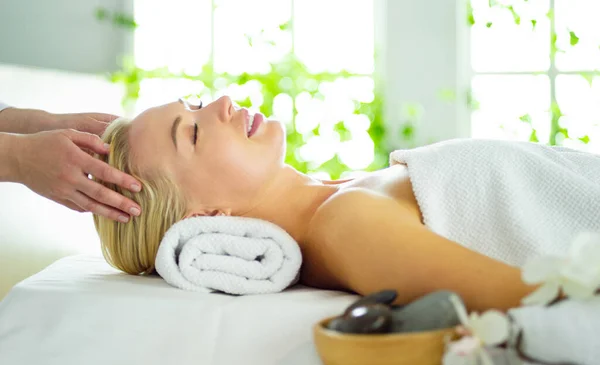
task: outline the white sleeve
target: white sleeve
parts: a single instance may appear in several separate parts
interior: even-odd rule
[[[9,105],[5,104],[1,101],[0,102],[0,111],[2,111],[4,109],[9,107]]]

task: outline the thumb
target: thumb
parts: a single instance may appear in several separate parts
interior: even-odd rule
[[[97,135],[89,133],[74,130],[70,130],[66,132],[69,139],[80,148],[85,151],[88,150],[94,152],[98,154],[105,154],[109,151],[108,145],[103,142],[101,138]]]

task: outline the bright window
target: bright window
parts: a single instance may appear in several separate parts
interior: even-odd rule
[[[135,32],[135,64],[146,71],[165,67],[170,73],[201,74],[204,65],[211,64],[217,74],[268,73],[272,64],[293,52],[310,73],[326,73],[339,74],[333,81],[315,83],[312,79],[300,80],[292,73],[282,80],[281,89],[285,89],[285,84],[302,83],[307,89],[319,92],[319,98],[306,92],[292,97],[284,91],[274,96],[272,117],[286,123],[301,135],[302,143],[295,146],[295,158],[306,163],[308,171],[319,171],[319,166],[336,157],[351,169],[358,170],[367,168],[374,160],[374,144],[367,132],[370,122],[364,115],[355,114],[355,102],[370,103],[374,97],[373,71],[374,67],[373,0],[349,2],[345,0],[185,0],[161,1],[135,0],[134,15],[138,26]],[[200,94],[204,102],[209,102],[226,93],[236,99],[251,101],[250,109],[259,109],[264,101],[265,87],[258,82],[246,82],[242,84],[224,85],[215,92],[208,90],[197,80],[181,78],[144,78],[140,84],[139,96],[135,108],[136,113],[151,106],[171,101],[185,94]],[[335,129],[341,122],[352,136],[341,136]]]
[[[597,18],[600,13],[600,1],[594,0],[471,0],[472,12],[471,50],[473,111],[472,116],[472,135],[476,137],[527,140],[560,145],[600,153],[600,23]]]

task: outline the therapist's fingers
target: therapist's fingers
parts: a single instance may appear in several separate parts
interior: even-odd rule
[[[81,207],[86,211],[92,212],[94,214],[102,216],[112,220],[121,222],[126,223],[129,221],[130,217],[126,214],[110,207],[106,206],[101,203],[92,199],[88,196],[80,191],[75,191],[70,198],[72,202]]]
[[[98,136],[88,133],[81,132],[73,130],[68,130],[64,132],[72,142],[80,148],[82,153],[78,155],[77,162],[85,174],[90,174],[99,179],[106,182],[115,184],[125,189],[135,192],[141,191],[141,184],[134,178],[100,160],[90,156],[89,151],[101,154],[105,154],[109,152],[109,146],[102,141]]]
[[[87,196],[93,201],[101,204],[113,209],[113,208],[129,215],[138,216],[140,213],[140,207],[134,202],[122,195],[114,191],[95,181],[91,180],[84,176],[82,176],[78,188],[79,191]],[[88,209],[88,207],[84,207],[83,208]]]
[[[97,136],[102,136],[109,124],[108,122],[100,121],[94,119],[90,117],[82,116],[77,118],[73,124],[75,129],[79,131],[93,134]]]
[[[104,162],[90,156],[86,154],[84,163],[82,166],[85,173],[90,174],[101,181],[115,184],[125,189],[135,192],[141,191],[141,183],[131,176],[111,166]]]
[[[108,144],[105,144],[102,139],[98,136],[94,134],[75,130],[68,130],[64,133],[67,133],[69,138],[80,148],[85,151],[85,150],[89,150],[94,152],[98,154],[106,154],[109,152],[109,148]]]

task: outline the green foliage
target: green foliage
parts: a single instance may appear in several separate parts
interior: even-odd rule
[[[585,135],[587,136],[585,136],[578,139],[585,144],[588,144],[590,140],[589,136]]]
[[[599,77],[600,75],[600,71],[596,71],[592,72],[580,72],[579,75],[585,79],[591,87],[594,79],[595,77]]]
[[[507,7],[506,7],[511,13],[513,17],[514,21],[516,25],[520,25],[521,23],[521,18],[517,13],[512,5]]]
[[[112,12],[104,8],[100,7],[96,9],[95,15],[97,20],[102,21],[106,21],[111,23],[115,26],[127,29],[133,29],[137,27],[137,23],[134,21],[133,17],[127,15],[119,12]]]
[[[475,24],[475,21],[473,9],[471,3],[471,1],[467,1],[467,24],[471,26]]]
[[[110,81],[125,85],[126,91],[123,102],[126,108],[138,99],[142,80],[149,79],[185,79],[201,82],[204,87],[198,96],[213,95],[232,84],[243,85],[251,81],[260,84],[263,101],[259,108],[262,113],[268,116],[273,114],[273,105],[276,95],[287,94],[294,100],[300,93],[308,93],[311,97],[322,100],[324,96],[319,90],[320,85],[340,79],[362,76],[346,71],[333,73],[325,72],[315,73],[310,71],[305,64],[292,53],[289,53],[278,61],[270,64],[269,72],[263,73],[243,73],[238,75],[216,72],[212,63],[205,64],[199,74],[191,74],[171,72],[166,68],[147,70],[136,67],[133,61],[126,60],[119,71],[110,74]],[[300,171],[307,173],[316,172],[326,172],[334,179],[340,178],[341,173],[352,170],[341,161],[337,155],[320,165],[310,161],[303,161],[299,156],[298,151],[311,137],[320,135],[320,126],[308,134],[301,134],[296,128],[295,119],[287,128],[287,147],[286,162]],[[386,132],[383,115],[384,105],[378,82],[374,91],[374,100],[368,104],[355,100],[354,114],[364,114],[371,121],[368,132],[375,145],[374,159],[367,171],[379,169],[387,166],[389,151],[384,147]],[[263,30],[257,34],[246,35],[249,45],[254,46],[274,43]],[[352,139],[352,134],[344,124],[342,120],[334,125],[334,131],[339,135],[342,142]],[[279,32],[291,32],[291,22],[285,22],[279,26]],[[246,108],[252,105],[248,97],[235,101]],[[103,10],[97,18],[103,20],[110,18],[110,14]],[[293,113],[295,118],[296,108],[294,101]]]
[[[570,38],[570,42],[571,46],[575,46],[579,41],[579,39],[573,31],[571,31],[569,32]]]
[[[528,114],[522,116],[521,115],[520,120],[526,123],[531,124],[532,120],[530,115]]]
[[[530,135],[529,141],[532,142],[536,143],[540,141],[539,140],[537,136],[537,132],[536,130],[532,128],[532,131]]]

